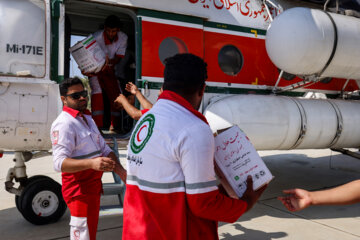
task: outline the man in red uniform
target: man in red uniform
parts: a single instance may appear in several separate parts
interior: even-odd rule
[[[163,92],[152,108],[140,118],[130,139],[128,148],[127,181],[124,205],[123,228],[123,240],[149,239],[194,240],[207,240],[218,239],[217,228],[217,221],[232,222],[236,221],[242,214],[250,209],[260,196],[265,187],[255,192],[252,189],[252,180],[248,178],[248,187],[242,199],[234,199],[225,195],[218,190],[214,169],[214,138],[211,130],[204,116],[198,111],[205,89],[205,81],[207,77],[206,63],[200,58],[191,54],[178,54],[166,61],[164,76]]]
[[[51,129],[51,135],[54,165],[55,170],[62,173],[62,191],[63,197],[69,208],[71,214],[70,229],[70,239],[85,240],[95,240],[99,215],[100,197],[102,190],[101,178],[104,171],[115,171],[121,178],[124,182],[126,179],[126,171],[121,165],[112,151],[106,144],[90,114],[86,109],[87,105],[87,93],[84,89],[83,83],[77,78],[71,78],[64,81],[60,84],[60,95],[64,106],[62,112],[53,123]]]
[[[127,44],[127,35],[120,31],[120,21],[118,17],[114,15],[111,15],[106,18],[104,25],[104,30],[96,32],[93,35],[97,43],[106,55],[106,62],[102,70],[95,75],[87,73],[82,73],[88,76],[92,92],[91,105],[92,103],[92,115],[98,127],[103,127],[103,123],[104,109],[102,91],[105,92],[110,103],[111,129],[115,131],[120,130],[121,118],[120,119],[121,114],[120,110],[115,105],[114,101],[121,92],[120,85],[116,75],[115,74],[115,67],[125,55]]]

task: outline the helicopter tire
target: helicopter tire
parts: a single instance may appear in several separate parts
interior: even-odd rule
[[[27,179],[24,185],[25,188],[28,184],[29,184],[34,181],[43,178],[41,179],[46,179],[53,180],[50,177],[42,175],[34,175],[36,176],[32,176]],[[22,197],[18,195],[15,195],[15,203],[17,208],[20,213],[22,212],[21,205],[21,203]]]
[[[18,200],[19,208],[21,209],[21,213],[26,220],[36,225],[42,225],[58,221],[63,215],[67,207],[65,202],[63,199],[61,191],[61,185],[55,181],[50,178],[46,177],[46,178],[41,177],[32,181],[27,184]]]

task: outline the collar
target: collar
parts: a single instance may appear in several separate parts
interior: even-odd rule
[[[66,106],[63,106],[63,111],[68,113],[75,118],[79,115],[82,114],[77,110],[73,109]],[[91,112],[90,111],[86,109],[84,112],[84,114],[89,115],[91,115]]]
[[[166,90],[164,90],[160,96],[159,95],[158,99],[164,99],[172,101],[177,103],[188,110],[207,124],[209,124],[208,123],[204,115],[199,112],[200,111],[195,110],[193,106],[185,99],[183,97],[172,91]]]
[[[113,43],[114,41],[115,43],[118,39],[118,35],[116,33],[115,40],[114,38],[113,42],[111,42],[109,38],[107,36],[105,32],[105,29],[103,32],[103,36],[105,44],[105,45],[109,45]]]

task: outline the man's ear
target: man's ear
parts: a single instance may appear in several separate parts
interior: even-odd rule
[[[203,97],[205,91],[206,85],[205,83],[204,83],[200,91],[199,92],[199,97]]]
[[[61,96],[61,100],[65,106],[65,100],[66,100],[65,96]]]

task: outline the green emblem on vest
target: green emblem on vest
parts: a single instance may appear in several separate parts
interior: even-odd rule
[[[153,132],[153,128],[155,123],[155,118],[153,114],[147,114],[137,126],[131,138],[131,142],[130,145],[131,149],[134,153],[138,153],[143,149],[150,138]]]

